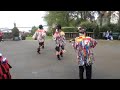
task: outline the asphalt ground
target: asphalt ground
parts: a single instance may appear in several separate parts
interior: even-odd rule
[[[10,70],[12,77],[12,79],[79,79],[78,69],[76,54],[74,50],[71,45],[68,41],[65,47],[65,48],[67,52],[65,53],[64,54],[64,58],[63,56],[62,60],[58,61],[55,54],[55,45],[54,41],[49,39],[45,41],[45,49],[42,50],[40,55],[37,52],[38,42],[35,40],[31,40],[13,41],[8,41],[0,42],[0,51],[8,60],[12,67],[12,69]],[[120,41],[114,41],[98,40],[98,44],[95,48],[94,50],[95,58],[95,63],[93,64],[92,71],[92,79],[119,79],[120,77]]]

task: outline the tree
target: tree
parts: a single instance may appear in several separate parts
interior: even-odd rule
[[[12,30],[13,40],[19,40],[20,39],[19,36],[19,29],[16,27],[15,26]]]
[[[104,25],[105,24],[111,24],[111,17],[115,11],[97,11],[98,13],[98,18],[100,25],[100,27]]]
[[[107,14],[108,19],[108,23],[106,24],[110,24],[112,11],[108,11],[108,16]]]
[[[31,30],[31,35],[33,35],[38,28],[35,26],[33,26]]]
[[[58,23],[62,25],[63,26],[69,26],[69,12],[67,11],[48,11],[47,13],[46,11],[46,16],[44,18],[45,21],[47,21],[48,26],[52,26],[53,24],[57,24]]]
[[[15,26],[12,30],[12,33],[13,37],[19,37],[19,29],[16,27]]]
[[[62,25],[63,26],[70,26],[75,27],[79,25],[80,25],[80,23],[84,21],[88,21],[89,19],[90,22],[94,22],[93,21],[95,17],[94,16],[96,12],[94,11],[50,11],[46,12],[46,14],[44,18],[45,21],[47,21],[48,26],[52,26],[53,24],[57,24],[58,23]]]
[[[100,27],[103,25],[103,18],[106,12],[107,11],[98,11],[99,18],[98,16],[99,19]]]

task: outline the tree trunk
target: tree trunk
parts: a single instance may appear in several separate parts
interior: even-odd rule
[[[66,25],[69,26],[69,22],[70,24],[69,19],[69,12],[66,12],[65,19],[66,17]]]
[[[108,14],[108,20],[107,24],[110,24],[111,16],[111,11],[109,11]]]
[[[103,23],[103,17],[105,13],[105,11],[98,11],[99,16],[100,26],[101,27]]]
[[[118,15],[119,15],[118,25],[120,25],[120,10]]]
[[[83,15],[85,21],[86,19],[86,11],[83,11]]]
[[[91,12],[88,13],[89,15],[90,22],[92,22],[93,18],[92,20],[92,16]]]
[[[80,15],[81,13],[81,17],[83,20],[83,15],[81,10]]]
[[[101,13],[100,15],[100,19],[99,17],[100,21],[100,28],[102,26],[103,18]]]

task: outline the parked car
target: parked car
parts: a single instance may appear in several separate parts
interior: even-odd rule
[[[26,34],[23,32],[21,35],[21,40],[26,40]]]
[[[22,40],[26,40],[26,36],[24,35],[22,35],[21,38]]]

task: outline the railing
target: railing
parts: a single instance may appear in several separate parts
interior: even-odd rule
[[[94,38],[94,33],[92,32],[87,32],[86,35],[87,36]]]
[[[75,38],[79,36],[79,33],[77,32],[65,32],[65,35],[66,39],[70,39]],[[91,37],[94,38],[94,33],[92,32],[87,32],[86,35]]]
[[[79,33],[77,32],[65,32],[65,36],[67,40],[68,39],[74,38],[79,36]]]

